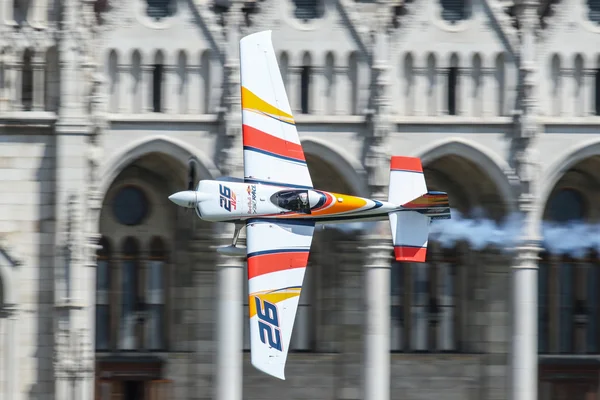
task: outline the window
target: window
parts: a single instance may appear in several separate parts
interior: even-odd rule
[[[468,17],[467,12],[467,7],[466,0],[440,0],[440,4],[442,8],[442,12],[441,15],[443,20],[452,24],[456,24],[456,23],[466,19]]]
[[[163,64],[155,64],[153,70],[153,85],[152,89],[153,101],[153,112],[162,112],[162,99],[163,93],[162,95],[163,83]]]
[[[290,211],[311,214],[308,191],[306,190],[293,190],[289,191],[281,191],[276,193],[271,196],[271,202],[279,207]]]
[[[305,22],[322,17],[324,9],[321,0],[294,0],[294,4],[295,8],[294,13],[295,18]]]
[[[538,276],[539,283],[538,288],[538,351],[542,354],[600,354],[600,340],[598,336],[599,322],[599,295],[600,275],[598,259],[595,254],[589,257],[576,259],[565,255],[552,257],[545,252],[541,257]]]
[[[103,237],[100,242],[101,249],[98,250],[98,255],[96,271],[96,323],[95,342],[97,351],[104,351],[109,350],[110,344],[110,292],[111,288],[110,269],[110,259],[111,253],[108,240]]]
[[[547,217],[550,221],[562,223],[572,221],[582,220],[585,215],[585,202],[583,196],[579,191],[568,188],[557,190],[553,195],[552,195],[548,203],[547,210]]]
[[[160,350],[164,348],[165,336],[164,332],[165,322],[165,317],[164,266],[166,259],[166,251],[165,246],[160,238],[154,237],[151,242],[150,247],[150,259],[147,265],[146,278],[146,291],[147,317],[145,329],[146,348],[150,350]]]
[[[149,17],[157,21],[168,17],[174,15],[176,5],[176,1],[172,0],[147,0],[147,7],[146,12]]]
[[[166,294],[166,278],[167,248],[163,239],[155,236],[148,242],[149,256],[141,257],[145,253],[138,238],[129,236],[124,239],[120,245],[121,256],[117,259],[108,238],[103,237],[100,243],[102,247],[98,252],[96,275],[96,351],[109,351],[117,349],[127,351],[136,350],[159,351],[167,349]]]
[[[124,350],[133,350],[137,348],[136,337],[135,333],[138,320],[136,313],[139,304],[138,297],[138,277],[139,255],[139,248],[138,243],[132,236],[125,239],[122,250],[123,258],[121,265],[121,305],[119,325],[119,349]]]
[[[309,103],[310,95],[310,88],[311,70],[311,66],[303,66],[301,70],[301,113],[308,114],[310,109],[310,101]]]
[[[460,350],[458,334],[459,320],[458,306],[459,280],[459,268],[453,255],[449,253],[442,260],[423,264],[414,264],[394,262],[392,266],[391,291],[391,351],[426,352],[451,352]]]
[[[456,98],[457,94],[458,72],[458,67],[450,67],[448,73],[448,88],[447,93],[448,115],[457,115],[457,103]]]
[[[587,0],[588,12],[588,17],[590,21],[596,23],[596,24],[600,24],[600,1],[598,0]]]
[[[149,205],[148,200],[144,192],[140,188],[133,186],[125,186],[117,192],[113,200],[113,213],[117,221],[123,225],[132,226],[139,225],[147,217],[149,210]]]
[[[32,57],[32,53],[29,49],[25,51],[23,60],[21,95],[22,106],[25,111],[31,111],[33,102],[33,80]]]

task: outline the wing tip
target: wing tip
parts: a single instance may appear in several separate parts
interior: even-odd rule
[[[275,369],[270,369],[266,368],[267,366],[259,364],[259,363],[253,360],[252,361],[252,365],[258,370],[266,374],[276,378],[284,381],[286,380],[284,367],[280,368],[279,370]]]
[[[242,43],[253,40],[253,39],[265,36],[270,40],[271,40],[272,36],[272,30],[268,29],[270,30],[265,30],[257,32],[247,35],[240,39],[241,44]]]

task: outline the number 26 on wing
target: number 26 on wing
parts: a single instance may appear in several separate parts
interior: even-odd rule
[[[269,302],[262,300],[257,297],[254,297],[257,311],[259,335],[261,342],[279,351],[282,351],[282,343],[279,322],[277,306]]]

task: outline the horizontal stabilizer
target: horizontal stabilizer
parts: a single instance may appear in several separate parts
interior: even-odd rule
[[[430,219],[425,215],[412,211],[397,211],[389,214],[390,225],[391,227],[395,258],[397,261],[410,262],[425,262],[426,259]]]

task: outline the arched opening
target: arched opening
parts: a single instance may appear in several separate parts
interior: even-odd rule
[[[188,177],[187,162],[159,152],[149,152],[134,159],[117,174],[105,194],[99,221],[102,247],[98,252],[97,265],[96,355],[100,375],[113,373],[118,367],[124,375],[120,380],[104,380],[97,382],[110,386],[108,390],[114,394],[140,390],[146,392],[152,391],[159,380],[165,378],[161,375],[160,360],[154,353],[188,350],[184,344],[192,340],[189,322],[179,317],[190,308],[188,296],[184,294],[197,292],[196,283],[191,274],[201,265],[188,257],[188,247],[195,236],[194,229],[206,229],[206,224],[168,200],[170,193],[186,189]],[[126,364],[115,363],[114,356],[130,353]]]
[[[159,113],[164,112],[165,95],[164,94],[164,56],[162,52],[158,51],[154,58],[154,63],[152,71],[152,87],[151,87],[153,106],[153,112]]]
[[[325,114],[332,115],[336,113],[336,102],[337,98],[336,93],[336,79],[335,60],[334,56],[332,52],[328,52],[325,58],[325,69],[324,73],[326,82],[326,85],[324,90],[326,103],[325,106]]]
[[[491,171],[484,170],[483,166],[471,160],[447,151],[433,157],[434,150],[424,156],[424,173],[428,190],[448,192],[452,211],[452,220],[433,222],[430,229],[426,263],[392,263],[391,288],[391,350],[398,352],[422,352],[437,353],[470,351],[476,345],[469,341],[475,328],[469,326],[469,316],[465,305],[478,286],[483,284],[475,270],[469,265],[470,256],[479,257],[479,250],[498,244],[491,239],[496,226],[507,213],[507,204],[498,185],[491,177]],[[483,219],[478,224],[477,218]]]
[[[312,83],[312,62],[311,57],[309,53],[304,53],[302,60],[302,64],[300,70],[300,82],[301,86],[300,91],[300,112],[303,114],[310,114],[313,107],[312,104],[312,90],[313,92]]]
[[[405,100],[405,116],[411,116],[414,114],[415,106],[415,92],[414,87],[415,83],[414,66],[414,61],[413,57],[411,53],[407,53],[403,60],[403,66],[402,70],[404,71],[403,77],[402,77],[404,89],[402,95]]]
[[[136,50],[132,53],[131,62],[131,81],[132,113],[141,113],[143,108],[143,102],[142,98],[143,94],[142,86],[142,63],[140,51]]]
[[[58,51],[56,46],[54,46],[49,48],[46,54],[45,72],[44,79],[45,96],[44,101],[44,106],[46,111],[57,111],[59,106],[60,82],[60,76],[58,66]]]
[[[178,83],[176,93],[178,100],[178,112],[185,115],[188,111],[188,93],[187,89],[188,85],[188,67],[187,56],[186,52],[182,50],[178,55],[177,71],[178,79]]]
[[[459,97],[460,93],[459,86],[459,62],[457,54],[452,54],[450,61],[450,66],[448,70],[447,87],[447,109],[449,115],[459,115]]]
[[[426,104],[428,116],[433,116],[437,115],[437,98],[436,94],[438,89],[436,86],[437,76],[436,59],[434,54],[430,53],[427,57],[427,83],[428,81],[427,90],[427,104]]]
[[[33,104],[33,68],[32,64],[33,60],[33,51],[30,49],[26,49],[23,56],[23,63],[21,79],[21,99],[22,107],[24,111],[31,111]]]
[[[440,190],[448,193],[452,210],[458,211],[464,218],[488,218],[498,222],[507,215],[507,205],[498,187],[483,168],[472,161],[458,155],[446,155],[432,161],[423,166],[427,185],[429,190]]]
[[[117,54],[115,50],[111,50],[108,57],[107,64],[107,74],[109,78],[109,111],[114,113],[118,112],[119,106],[119,90],[120,76],[118,68],[118,58]]]
[[[600,314],[599,310],[600,290],[600,260],[597,253],[599,248],[598,243],[597,226],[600,219],[600,210],[595,206],[600,200],[600,155],[595,155],[584,159],[576,163],[563,173],[550,192],[544,207],[542,228],[543,244],[544,249],[539,266],[538,283],[539,315],[538,332],[540,353],[569,355],[580,354],[600,354]]]

